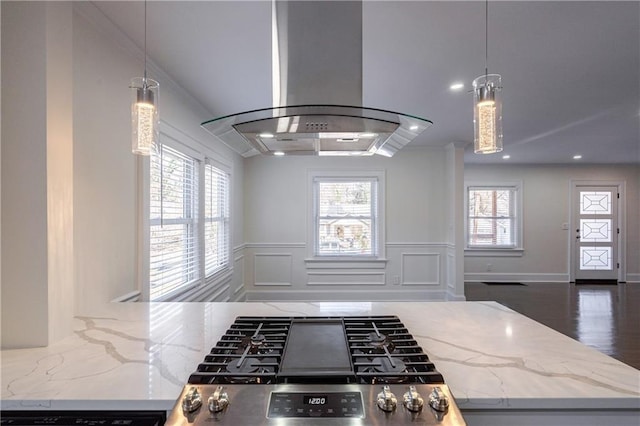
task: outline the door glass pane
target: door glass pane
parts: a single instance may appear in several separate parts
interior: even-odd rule
[[[611,219],[580,219],[580,236],[581,242],[612,242],[612,237],[611,226],[612,222]]]
[[[595,191],[580,191],[580,214],[612,214],[612,193],[608,191],[607,192]]]
[[[580,247],[580,270],[612,270],[612,247]]]

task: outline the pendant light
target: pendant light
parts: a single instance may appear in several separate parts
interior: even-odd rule
[[[146,44],[147,32],[146,28],[147,20],[147,2],[145,0],[144,5],[144,76],[131,79],[132,99],[131,117],[132,123],[132,153],[142,155],[151,155],[152,151],[157,149],[159,138],[159,119],[158,115],[159,83],[153,79],[147,78],[147,59]]]
[[[500,74],[488,74],[488,0],[485,0],[485,73],[472,81],[474,100],[474,153],[479,154],[487,154],[500,152],[503,148],[502,137],[502,102],[501,93],[502,87]]]

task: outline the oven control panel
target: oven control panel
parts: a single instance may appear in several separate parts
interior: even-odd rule
[[[333,418],[337,417],[360,418],[364,418],[364,410],[361,392],[271,392],[269,400],[267,418],[297,418],[316,417]]]
[[[286,384],[266,385],[256,384],[186,385],[164,426],[212,426],[216,425],[287,426],[369,425],[456,426],[464,426],[465,422],[446,384],[407,384]]]

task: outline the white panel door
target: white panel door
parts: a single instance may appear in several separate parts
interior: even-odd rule
[[[614,186],[578,186],[575,191],[574,210],[574,228],[576,241],[574,245],[575,267],[575,280],[582,280],[600,279],[605,280],[615,280],[618,276],[618,214],[617,210],[618,204],[618,188]]]

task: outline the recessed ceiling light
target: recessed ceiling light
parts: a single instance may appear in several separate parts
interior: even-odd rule
[[[412,130],[416,130],[420,127],[417,125],[413,125],[408,129]]]
[[[502,158],[506,160],[506,159],[510,159],[512,157],[509,155],[503,155]]]
[[[457,82],[450,85],[450,90],[451,90],[455,91],[460,90],[464,88],[464,83],[458,82]]]
[[[261,138],[272,138],[275,136],[271,133],[260,133],[258,136]]]
[[[280,151],[276,151],[272,154],[275,156],[284,156],[285,154],[284,152]]]
[[[574,155],[573,158],[575,160],[577,160],[582,159],[582,155]]]
[[[377,136],[377,134],[375,133],[361,133],[360,132],[359,137],[364,138],[372,138]]]

